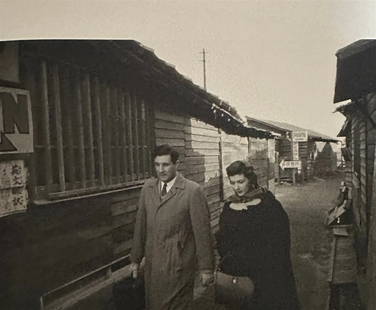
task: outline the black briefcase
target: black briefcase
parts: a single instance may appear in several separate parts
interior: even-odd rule
[[[118,282],[113,285],[113,296],[115,305],[117,310],[124,310],[128,309],[137,310],[141,310],[145,309],[145,288],[143,279],[134,279],[130,277],[125,279]]]

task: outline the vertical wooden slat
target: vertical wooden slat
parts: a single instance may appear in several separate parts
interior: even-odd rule
[[[75,87],[74,85],[75,93],[75,101],[77,108],[77,114],[75,117],[77,118],[78,134],[78,144],[80,172],[80,181],[83,188],[87,187],[86,186],[86,163],[85,158],[84,131],[82,102],[81,83],[80,71],[75,71]]]
[[[148,177],[152,176],[151,175],[151,150],[150,151],[151,143],[151,135],[150,126],[151,126],[150,122],[151,122],[149,110],[150,109],[149,104],[148,102],[146,105],[145,103],[145,132],[146,158],[146,164],[145,168],[147,176]]]
[[[101,99],[100,83],[98,77],[95,77],[94,86],[95,90],[94,91],[95,97],[94,95],[95,101],[94,102],[96,118],[96,123],[95,130],[97,142],[98,162],[99,175],[99,179],[100,185],[104,186],[105,183],[104,168],[103,143],[102,128],[101,102],[100,97]]]
[[[108,179],[108,184],[112,184],[112,148],[111,150],[112,146],[111,140],[112,134],[111,129],[112,125],[110,112],[111,108],[110,93],[110,88],[107,86],[105,86],[105,99],[104,103],[105,111],[105,120],[106,118],[105,133],[104,135],[105,139],[105,144],[106,148],[105,151],[107,155],[105,159],[105,166],[107,171],[106,175]]]
[[[140,121],[141,139],[140,143],[141,145],[141,159],[142,164],[141,169],[142,177],[144,180],[147,176],[146,172],[147,168],[146,155],[146,129],[145,131],[146,123],[145,116],[146,111],[145,104],[145,100],[140,101],[140,118],[139,116]]]
[[[126,101],[127,111],[128,131],[128,138],[129,164],[129,168],[130,180],[134,181],[134,147],[133,140],[134,142],[133,135],[133,127],[132,106],[132,101],[131,97],[129,93],[127,93],[126,96]]]
[[[125,97],[123,91],[119,91],[119,103],[120,107],[119,111],[120,115],[120,130],[121,150],[122,148],[121,155],[122,168],[123,178],[123,182],[126,183],[128,178],[127,175],[127,169],[128,165],[127,158],[128,158],[127,154],[127,150],[126,131],[127,133],[126,122]]]
[[[85,74],[83,85],[84,93],[84,102],[86,121],[87,142],[88,146],[87,151],[88,169],[89,169],[88,173],[88,177],[92,186],[94,185],[95,173],[95,168],[94,147],[93,128],[92,115],[91,88],[90,78],[89,74]]]
[[[140,178],[140,152],[139,147],[140,149],[139,138],[139,124],[138,101],[136,95],[132,96],[132,103],[134,115],[133,114],[134,122],[134,147],[135,153],[134,155],[136,159],[135,163],[135,167],[136,179],[139,180]]]
[[[156,145],[155,128],[154,126],[155,122],[154,107],[154,103],[149,103],[148,116],[148,126],[149,150],[149,154],[150,158],[149,162],[150,166],[150,175],[152,175],[154,171],[153,153]]]
[[[36,91],[36,78],[35,74],[31,73],[33,68],[25,63],[24,64],[24,73],[25,79],[24,83],[26,89],[29,90],[32,106],[32,111],[33,115],[36,115],[36,106],[37,102]],[[36,152],[33,152],[30,157],[29,163],[30,175],[30,182],[31,198],[33,199],[37,198],[37,183],[36,160]],[[38,143],[36,136],[37,130],[36,126],[37,124],[36,120],[34,119],[33,123],[34,145]]]
[[[65,181],[64,155],[63,144],[62,116],[61,110],[60,91],[60,85],[59,70],[56,64],[53,67],[53,99],[55,107],[54,112],[55,112],[54,119],[55,117],[56,132],[57,160],[58,168],[59,190],[64,191],[66,190]]]
[[[73,190],[76,180],[75,167],[76,159],[75,161],[74,145],[73,126],[72,121],[75,114],[75,108],[73,99],[72,94],[72,84],[71,73],[67,67],[64,71],[64,77],[62,82],[64,99],[63,110],[64,110],[63,115],[65,123],[64,129],[67,145],[67,152],[66,156],[65,165],[67,168],[67,176]]]
[[[120,121],[119,100],[119,93],[116,86],[113,90],[113,98],[112,102],[113,106],[112,111],[113,122],[113,127],[114,155],[113,157],[114,161],[115,173],[116,179],[116,183],[120,184],[120,145],[119,141],[120,133]]]
[[[44,142],[45,148],[45,153],[44,151],[46,165],[44,170],[45,172],[45,178],[47,190],[49,192],[53,181],[52,178],[52,170],[51,147],[50,135],[49,112],[48,92],[47,69],[47,63],[44,61],[42,61],[41,68],[41,84],[42,90],[41,97],[43,113],[44,118],[43,119]]]

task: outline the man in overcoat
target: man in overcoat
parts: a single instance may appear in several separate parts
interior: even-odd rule
[[[195,274],[198,269],[202,285],[207,286],[213,282],[214,261],[210,225],[210,217],[205,196],[200,186],[196,183],[186,179],[177,171],[179,154],[168,145],[161,145],[156,148],[154,156],[154,162],[157,178],[152,178],[146,181],[140,194],[131,255],[131,269],[134,277],[138,277],[140,261],[145,257],[145,270],[146,310],[176,310],[191,309]]]

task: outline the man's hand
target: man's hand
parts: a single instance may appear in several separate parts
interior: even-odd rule
[[[131,273],[133,278],[136,279],[138,278],[139,270],[139,264],[137,263],[131,263],[130,266]]]
[[[202,286],[207,287],[213,284],[214,284],[214,276],[213,272],[209,271],[203,271],[199,273],[201,274],[200,275],[201,281]]]

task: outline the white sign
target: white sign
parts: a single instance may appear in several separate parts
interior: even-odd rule
[[[289,161],[282,160],[280,163],[280,166],[282,169],[283,170],[287,168],[288,169],[292,168],[296,168],[301,169],[301,161],[297,160]]]
[[[29,153],[33,152],[33,133],[32,120],[30,96],[27,90],[11,88],[0,87],[0,154],[25,153]]]
[[[306,142],[308,139],[308,132],[306,131],[296,131],[292,132],[292,140],[296,142]]]
[[[292,154],[293,152],[293,158],[292,158],[295,162],[295,160],[299,160],[299,142],[295,142],[294,140],[293,145],[293,149]]]
[[[25,212],[27,207],[28,201],[28,196],[26,188],[26,177],[27,173],[25,165],[23,160],[14,160],[10,161],[4,161],[0,163],[0,217],[6,216],[12,214],[21,212]]]

